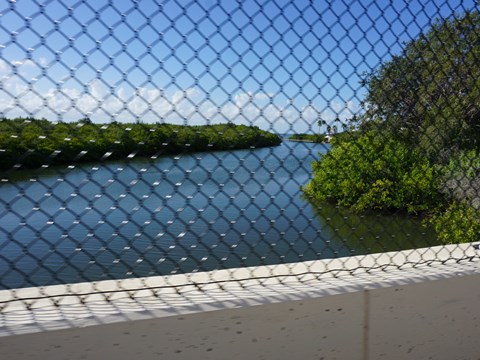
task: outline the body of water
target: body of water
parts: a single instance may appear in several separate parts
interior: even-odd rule
[[[311,178],[311,162],[327,150],[328,145],[285,141],[279,147],[193,154],[82,165],[51,169],[33,173],[19,172],[5,177],[0,184],[0,287],[5,288],[179,273],[264,264],[271,264],[336,257],[425,246],[434,237],[431,231],[421,227],[418,220],[401,216],[357,215],[327,204],[313,205],[303,198],[299,187]]]

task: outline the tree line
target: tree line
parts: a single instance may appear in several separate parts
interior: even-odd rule
[[[312,134],[300,133],[298,134],[294,134],[289,137],[290,140],[301,141],[305,141],[317,143],[322,143],[327,142],[327,138],[326,135],[322,134]]]
[[[274,146],[281,144],[281,138],[275,134],[262,130],[255,126],[237,125],[231,123],[197,126],[164,124],[124,123],[115,122],[100,124],[94,123],[85,118],[75,122],[51,122],[45,119],[23,118],[8,119],[3,117],[0,121],[0,170],[7,170],[18,164],[26,168],[36,168],[41,166],[118,159],[136,156],[149,156],[201,151],[228,150]]]

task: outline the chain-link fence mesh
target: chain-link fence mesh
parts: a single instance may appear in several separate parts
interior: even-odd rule
[[[480,16],[474,1],[158,1],[61,1],[11,0],[0,3],[0,262],[0,285],[2,289],[207,271],[345,257],[475,241],[480,229],[478,193],[480,88]]]

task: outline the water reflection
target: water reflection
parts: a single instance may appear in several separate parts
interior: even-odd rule
[[[323,202],[311,202],[312,209],[323,230],[324,236],[330,242],[330,246],[338,256],[343,256],[392,251],[425,247],[435,245],[435,232],[431,226],[423,226],[419,218],[397,213],[398,214],[364,213],[360,214],[342,207]]]
[[[26,171],[8,175],[0,185],[0,287],[15,287],[201,271],[234,267],[284,263],[426,246],[433,237],[431,229],[422,228],[418,220],[402,216],[358,215],[327,204],[312,204],[302,197],[300,186],[306,184],[312,175],[310,164],[329,148],[321,144],[284,142],[280,147],[190,154],[181,156],[165,156],[154,159],[140,159],[128,162],[116,161],[97,164],[83,164],[73,167],[49,169],[32,174]]]

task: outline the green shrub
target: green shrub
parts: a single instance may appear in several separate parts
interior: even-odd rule
[[[443,244],[460,243],[464,243],[478,241],[480,237],[480,211],[464,201],[455,201],[444,211],[436,214],[427,220],[427,222],[431,223],[436,231],[438,240]]]
[[[334,143],[330,152],[326,154],[318,161],[313,164],[314,173],[312,181],[303,189],[307,195],[316,200],[326,200],[358,210],[402,210],[412,213],[422,213],[438,206],[444,196],[439,191],[437,172],[427,159],[397,140],[390,138],[385,138],[373,133],[369,133],[350,141]]]

